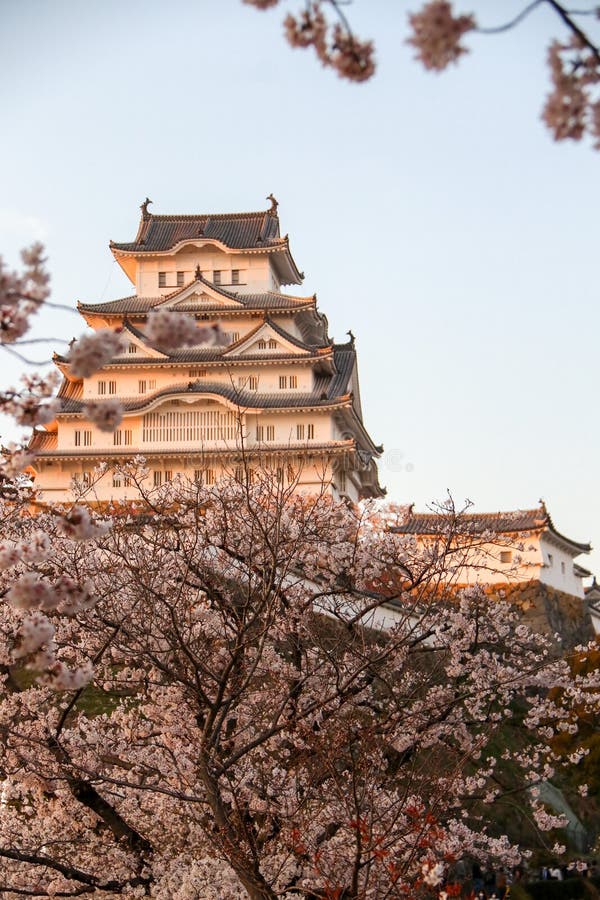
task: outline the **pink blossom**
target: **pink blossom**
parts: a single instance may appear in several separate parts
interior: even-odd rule
[[[6,598],[10,604],[16,608],[26,610],[34,608],[51,609],[57,605],[57,597],[51,584],[40,578],[36,572],[27,572],[21,576],[11,587],[7,593]]]
[[[464,34],[477,27],[473,15],[453,16],[451,4],[446,0],[432,0],[417,13],[408,15],[414,33],[407,41],[417,49],[417,57],[427,69],[441,71],[453,62],[457,62],[461,55],[467,52],[466,48],[460,45],[460,41]]]
[[[83,335],[73,346],[70,351],[68,357],[73,375],[84,378],[89,377],[104,366],[125,349],[125,340],[120,332],[110,329],[101,329],[91,334]]]
[[[197,346],[201,344],[210,344],[219,343],[223,337],[221,329],[217,326],[208,327],[204,326],[198,327],[195,321],[191,316],[168,309],[160,309],[151,312],[148,317],[146,335],[149,341],[160,350],[168,351],[187,346]]]
[[[41,613],[35,613],[24,620],[19,630],[17,642],[13,650],[13,657],[17,659],[28,655],[37,651],[40,647],[53,639],[55,631],[54,627],[50,621]]]
[[[96,425],[102,431],[109,432],[113,432],[121,422],[123,417],[123,406],[118,400],[114,399],[99,401],[89,401],[83,405],[82,410],[83,415]]]
[[[111,525],[110,520],[97,520],[93,518],[88,508],[79,505],[75,505],[68,514],[60,517],[58,523],[59,530],[68,537],[74,540],[89,540],[98,538],[105,534],[109,531]]]

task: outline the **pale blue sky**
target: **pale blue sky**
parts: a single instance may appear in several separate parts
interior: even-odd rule
[[[74,306],[77,299],[96,301],[126,295],[131,289],[108,250],[108,239],[129,240],[135,235],[141,200],[150,195],[156,213],[241,211],[266,208],[266,194],[273,192],[299,268],[307,272],[303,292],[316,292],[336,340],[351,327],[357,337],[365,419],[373,438],[386,446],[380,473],[392,499],[425,505],[450,489],[458,501],[469,496],[480,510],[528,508],[544,497],[560,531],[600,548],[599,419],[597,414],[599,153],[587,145],[554,144],[538,118],[547,86],[545,55],[549,36],[564,34],[550,11],[539,10],[519,29],[504,36],[471,38],[472,53],[456,68],[438,77],[421,71],[406,44],[406,12],[419,1],[357,0],[349,12],[359,34],[376,40],[379,74],[368,85],[349,85],[321,68],[309,53],[291,50],[281,37],[281,19],[290,2],[263,14],[237,0],[102,0],[4,0],[0,5],[0,105],[2,116],[0,215],[0,251],[14,263],[20,246],[41,235],[48,246],[55,300]],[[521,7],[512,0],[473,2],[482,24],[498,24]],[[76,316],[51,315],[41,321],[37,334],[69,338],[82,330]],[[18,368],[4,358],[2,382],[14,382]]]

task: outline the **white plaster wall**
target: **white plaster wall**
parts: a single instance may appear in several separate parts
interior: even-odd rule
[[[573,556],[567,551],[556,543],[548,536],[543,534],[541,540],[541,550],[543,561],[540,576],[542,582],[567,593],[584,598],[583,580],[574,574]]]
[[[187,284],[194,279],[196,267],[199,264],[205,280],[212,281],[214,270],[221,270],[221,285],[229,290],[240,292],[257,292],[275,289],[277,282],[267,255],[248,255],[224,252],[213,245],[207,245],[203,247],[185,248],[175,255],[146,258],[138,260],[135,282],[137,295],[155,297],[167,294],[177,289],[177,271],[184,271],[184,283]],[[166,288],[159,288],[158,272],[166,272]],[[231,272],[234,268],[239,271],[239,284],[232,284]]]

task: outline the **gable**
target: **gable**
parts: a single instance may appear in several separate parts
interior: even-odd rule
[[[303,356],[310,355],[310,351],[291,336],[287,338],[284,333],[273,327],[269,322],[265,322],[241,340],[237,342],[224,352],[223,358],[241,358],[245,356],[258,356],[263,355],[267,358],[272,355]]]
[[[243,303],[227,296],[205,283],[197,281],[179,291],[166,297],[159,307],[175,310],[181,309],[187,311],[199,310],[206,308],[238,309],[243,307]]]

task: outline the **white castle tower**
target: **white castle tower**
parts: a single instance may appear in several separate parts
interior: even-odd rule
[[[46,501],[52,503],[70,498],[74,482],[84,485],[94,480],[94,497],[100,501],[134,499],[137,493],[112,467],[139,454],[145,458],[151,484],[159,485],[179,474],[210,484],[227,474],[266,469],[305,492],[325,489],[353,500],[382,495],[375,460],[382,448],[373,443],[363,425],[354,340],[338,345],[329,338],[326,318],[317,309],[316,297],[299,297],[281,292],[282,285],[300,285],[303,278],[291,255],[288,237],[280,237],[277,201],[270,195],[271,208],[260,212],[208,215],[153,215],[148,211],[149,199],[144,202],[137,235],[131,243],[110,243],[110,250],[136,289],[133,295],[103,303],[78,303],[78,310],[92,329],[121,328],[128,345],[123,353],[90,378],[74,377],[67,357],[55,355],[54,361],[64,377],[58,394],[62,404],[54,422],[33,433],[32,445],[37,455],[33,476]],[[148,313],[161,307],[193,315],[199,326],[218,325],[231,337],[226,347],[200,346],[163,353],[144,336]],[[86,418],[81,408],[87,400],[120,399],[125,411],[123,421],[114,434],[101,431]],[[92,473],[100,462],[108,463],[106,474],[98,480]]]

